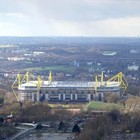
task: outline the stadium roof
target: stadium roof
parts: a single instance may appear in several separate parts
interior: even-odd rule
[[[41,87],[54,87],[58,88],[56,87],[62,88],[60,87],[72,88],[70,87],[75,88],[73,87],[78,88],[78,87],[85,88],[90,88],[95,87],[96,83],[96,82],[80,81],[51,81],[53,82],[46,81],[42,81],[41,83]],[[98,82],[98,87],[104,86],[105,87],[119,87],[119,83],[118,82],[114,82],[110,81],[112,82]],[[27,83],[25,83],[20,85],[18,89],[20,90],[21,89],[27,87],[27,88],[32,87],[37,87],[38,83],[38,81],[31,81]]]

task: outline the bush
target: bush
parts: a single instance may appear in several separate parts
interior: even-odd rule
[[[107,102],[112,103],[117,103],[120,98],[117,94],[113,93],[109,95],[106,99]]]
[[[111,135],[113,130],[113,127],[112,122],[108,116],[104,114],[105,115],[99,116],[98,117],[93,119],[86,123],[82,132],[77,138],[79,140],[100,140],[106,135]]]
[[[72,130],[73,133],[80,133],[80,127],[76,124],[75,124]]]
[[[37,124],[37,125],[35,129],[42,129],[43,127],[41,123]]]
[[[0,104],[3,104],[4,102],[4,98],[0,98]]]
[[[111,116],[112,122],[117,123],[121,122],[120,121],[120,118],[121,116],[119,111],[115,109],[116,110],[112,110],[109,114],[110,118]]]
[[[0,139],[7,138],[12,136],[16,134],[17,132],[17,131],[14,127],[10,126],[0,126]]]
[[[2,117],[0,117],[0,123],[3,123],[4,122],[4,118]]]

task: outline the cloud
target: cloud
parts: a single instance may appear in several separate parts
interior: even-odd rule
[[[1,0],[0,9],[0,31],[1,29],[0,35],[9,35],[15,34],[22,35],[35,35],[60,36],[58,35],[67,36],[71,35],[88,36],[118,36],[125,35],[123,36],[132,35],[137,35],[140,30],[140,0],[5,0]],[[8,33],[9,30],[9,34]]]
[[[46,23],[47,24],[41,23],[39,25],[41,28],[38,29],[38,33],[41,35],[42,34],[48,36],[136,36],[139,34],[140,30],[140,17],[128,17],[126,18],[119,18],[117,19],[115,18],[103,20],[87,22],[73,22],[75,21],[68,22],[70,21],[57,20],[53,19]]]
[[[21,13],[0,13],[1,18],[2,16],[5,17],[9,17],[20,18],[24,18],[28,17]]]
[[[86,3],[95,5],[96,3],[96,5],[99,4],[114,4],[121,3],[124,4],[122,3],[129,4],[131,3],[132,4],[136,4],[140,3],[140,1],[138,0],[81,0]]]
[[[25,14],[19,13],[5,13],[7,14],[3,14],[6,16],[19,18],[26,18],[28,16],[23,15]]]
[[[73,21],[69,21],[61,20],[51,19],[45,22],[39,22],[36,24],[30,21],[26,23],[17,24],[17,22],[1,22],[0,25],[0,30],[1,35],[16,36],[14,35],[23,36],[27,36],[25,35],[32,36],[138,36],[140,32],[140,17],[129,17],[125,18],[111,18],[102,20],[87,22],[89,21],[81,22]]]
[[[0,22],[0,35],[5,36],[24,36],[28,34],[25,29],[24,27],[20,26],[17,24],[6,22]]]
[[[139,35],[140,29],[140,17],[127,17],[125,18],[109,19],[93,22],[90,23],[90,27],[94,27],[94,30],[96,34],[93,35],[102,36],[135,36]]]

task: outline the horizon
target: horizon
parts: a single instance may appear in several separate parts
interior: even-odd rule
[[[0,38],[9,38],[7,37],[13,38],[11,37],[20,38],[25,38],[23,37],[27,38],[25,37],[39,38],[140,38],[140,36],[0,36]]]

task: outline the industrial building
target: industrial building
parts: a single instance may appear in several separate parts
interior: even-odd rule
[[[104,99],[104,94],[109,93],[114,93],[119,95],[120,96],[124,93],[128,85],[126,80],[121,72],[109,79],[110,80],[104,81],[103,71],[99,80],[98,76],[95,76],[95,81],[55,81],[52,79],[52,75],[50,71],[50,73],[47,81],[41,80],[40,76],[38,76],[37,80],[29,80],[29,73],[26,73],[22,79],[20,75],[18,75],[15,81],[12,86],[13,91],[17,100],[20,101],[30,100],[35,101],[39,101],[58,102],[86,102],[94,100],[100,100],[100,101]],[[17,88],[17,93],[15,92],[15,88]]]

